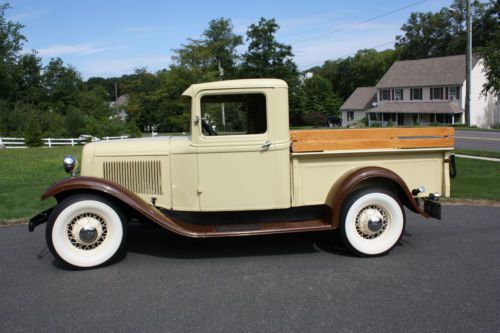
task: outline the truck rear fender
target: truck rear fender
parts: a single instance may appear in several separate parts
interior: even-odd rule
[[[430,216],[422,210],[409,189],[403,179],[394,172],[384,168],[378,167],[367,167],[358,169],[349,174],[347,174],[336,182],[329,192],[326,203],[329,208],[328,211],[329,218],[334,228],[339,226],[343,206],[345,201],[350,194],[359,189],[370,187],[375,189],[379,188],[390,191],[399,199],[401,203],[412,211],[418,213],[427,218]]]

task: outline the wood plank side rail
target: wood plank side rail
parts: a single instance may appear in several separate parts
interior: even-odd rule
[[[381,128],[359,129],[317,130],[298,130],[290,131],[292,142],[292,152],[313,152],[333,150],[372,149],[395,148],[395,149],[416,148],[446,148],[454,146],[454,128],[450,127],[430,127],[426,128]]]

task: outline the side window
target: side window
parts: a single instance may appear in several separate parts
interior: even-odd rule
[[[206,95],[201,97],[201,115],[203,124],[202,129],[204,135],[234,135],[257,134],[265,133],[267,130],[266,107],[266,98],[264,94],[229,94],[225,95]]]

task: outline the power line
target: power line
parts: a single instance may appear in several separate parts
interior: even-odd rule
[[[379,19],[404,10],[415,6],[425,2],[429,0],[421,0],[400,8],[371,18],[346,26],[315,36],[302,40],[295,42],[291,44],[292,46],[312,40],[328,36],[339,32],[345,30]]]
[[[360,50],[353,52],[352,52],[348,54],[338,57],[315,62],[311,63],[301,66],[302,67],[309,67],[318,64],[323,63],[330,60],[334,60],[344,58],[355,54]],[[392,44],[393,44],[397,41],[393,40],[392,41],[383,43],[378,45],[367,48],[365,49],[375,49],[380,47],[385,46]]]

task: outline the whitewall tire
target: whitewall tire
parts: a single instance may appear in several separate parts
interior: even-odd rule
[[[75,195],[64,200],[56,206],[51,215],[47,225],[46,234],[47,244],[53,255],[71,267],[78,268],[89,268],[102,265],[112,260],[123,247],[126,233],[125,220],[121,212],[116,208],[114,204],[98,196],[90,195]]]
[[[400,203],[391,193],[375,189],[367,189],[353,193],[349,196],[344,206],[340,228],[342,237],[348,248],[357,255],[366,256],[372,256],[383,255],[392,249],[398,242],[403,232],[405,224],[405,215]]]

